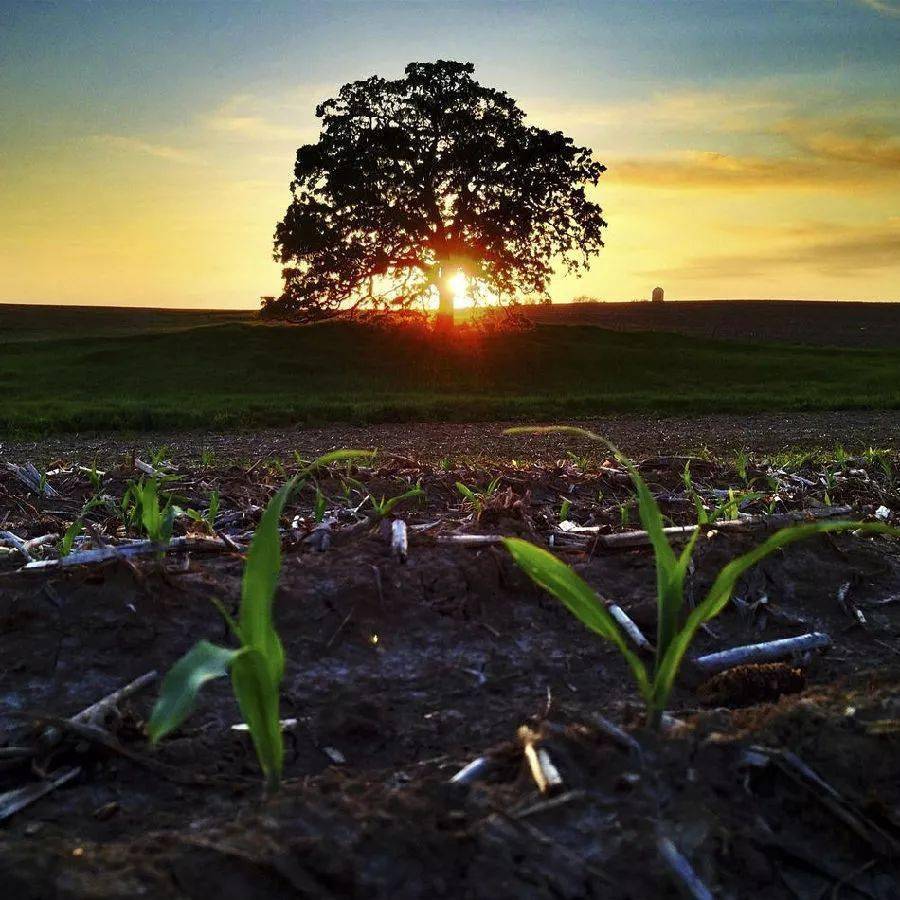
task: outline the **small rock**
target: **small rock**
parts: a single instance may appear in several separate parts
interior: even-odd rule
[[[107,821],[117,814],[120,808],[120,805],[118,801],[112,801],[101,806],[94,811],[93,816],[97,821]]]
[[[336,747],[327,746],[322,748],[324,752],[335,765],[342,765],[346,763],[346,758]]]

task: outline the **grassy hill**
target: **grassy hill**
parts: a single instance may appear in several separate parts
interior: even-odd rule
[[[827,348],[735,343],[663,333],[627,333],[580,325],[539,325],[530,331],[443,343],[412,333],[401,334],[340,323],[301,327],[265,325],[237,319],[189,324],[177,317],[156,330],[108,328],[105,332],[61,338],[0,339],[0,432],[46,433],[60,430],[202,428],[333,421],[473,420],[499,418],[542,420],[611,412],[737,412],[781,409],[900,408],[900,350]]]
[[[70,337],[77,334],[80,338],[135,335],[150,332],[164,332],[207,325],[249,321],[256,316],[252,311],[192,310],[146,308],[0,304],[0,346],[5,343]]]

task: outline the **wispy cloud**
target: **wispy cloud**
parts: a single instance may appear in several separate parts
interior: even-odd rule
[[[302,129],[272,122],[260,116],[217,113],[207,117],[204,121],[207,128],[214,131],[238,137],[256,141],[285,140],[297,140]]]
[[[880,14],[892,17],[900,17],[900,3],[897,3],[896,0],[858,0],[862,5]]]
[[[607,127],[623,125],[673,129],[701,128],[705,131],[743,131],[754,128],[776,116],[787,114],[793,106],[790,102],[754,85],[743,90],[731,91],[686,90],[652,94],[647,98],[621,102],[572,103],[564,98],[541,99],[523,104],[531,120],[538,124],[545,122],[565,122],[567,127]]]
[[[165,160],[182,163],[193,163],[199,161],[195,154],[185,149],[170,145],[151,142],[135,137],[107,133],[90,136],[91,141],[115,150],[132,153],[139,153]]]
[[[900,138],[892,133],[885,125],[863,121],[854,122],[811,119],[786,119],[775,126],[774,132],[783,136],[797,149],[815,158],[842,161],[892,169],[900,168]]]
[[[618,162],[607,162],[609,179],[650,188],[687,189],[763,190],[773,188],[823,188],[821,167],[803,159],[732,155],[708,151],[685,151],[661,156],[629,159]]]
[[[302,85],[278,91],[272,96],[260,96],[250,93],[236,94],[226,99],[210,114],[202,117],[201,122],[209,130],[238,139],[258,142],[277,141],[294,141],[298,143],[315,138],[315,109],[318,103],[335,91],[323,85]]]
[[[652,278],[664,277],[700,280],[720,280],[724,278],[742,278],[764,274],[781,274],[790,269],[800,269],[834,277],[855,277],[878,271],[900,268],[900,218],[892,218],[880,223],[860,226],[849,226],[836,223],[811,223],[767,229],[765,236],[757,229],[751,232],[751,243],[746,252],[716,255],[700,255],[673,269],[648,271],[642,274]],[[768,250],[758,250],[762,242],[771,246]]]
[[[827,191],[841,191],[849,189],[874,189],[886,185],[900,185],[900,138],[895,124],[861,118],[844,120],[794,117],[768,124],[758,134],[771,148],[768,153],[747,154],[694,150],[608,161],[609,178],[645,187],[689,190],[693,189],[762,190],[770,188]]]

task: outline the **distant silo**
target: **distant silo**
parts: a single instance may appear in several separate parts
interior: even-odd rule
[[[652,294],[652,302],[663,302],[664,298],[664,290],[658,286],[653,289]]]

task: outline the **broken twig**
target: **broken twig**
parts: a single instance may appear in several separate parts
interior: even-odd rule
[[[657,849],[662,860],[681,893],[691,900],[713,900],[713,895],[697,875],[690,863],[678,850],[672,841],[665,837],[660,837],[657,842]]]
[[[49,779],[44,781],[31,783],[0,795],[0,821],[4,821],[17,812],[75,778],[81,771],[80,765],[65,770]]]
[[[771,662],[791,657],[812,650],[828,647],[831,643],[831,638],[825,633],[813,632],[790,638],[780,639],[762,643],[742,646],[703,656],[694,659],[694,664],[704,675],[709,676],[740,665]]]
[[[402,565],[406,562],[408,554],[408,542],[406,522],[401,519],[394,519],[391,525],[391,553]]]

